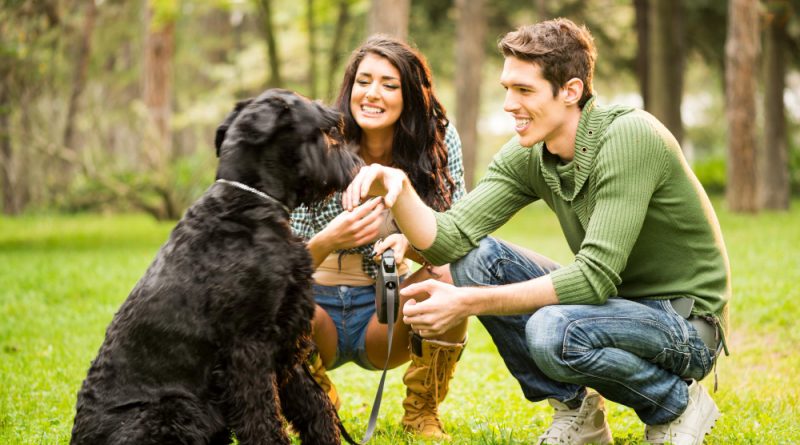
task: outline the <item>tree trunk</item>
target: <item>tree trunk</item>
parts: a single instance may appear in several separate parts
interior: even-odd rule
[[[648,0],[634,0],[635,15],[636,19],[637,41],[636,70],[639,83],[640,92],[644,109],[650,109],[649,96],[648,53],[649,55],[649,24],[648,15],[649,5]]]
[[[767,13],[765,24],[763,64],[764,74],[764,147],[758,158],[760,162],[759,182],[758,187],[760,209],[788,210],[790,203],[790,182],[785,108],[783,97],[785,87],[787,34],[786,29],[788,14],[780,10]]]
[[[462,144],[466,188],[471,189],[474,184],[475,163],[477,158],[478,136],[477,126],[480,108],[481,74],[484,57],[484,48],[483,41],[486,29],[484,9],[484,0],[456,0],[455,4],[458,16],[457,22],[456,57],[456,119]]]
[[[534,7],[536,11],[538,21],[544,21],[550,18],[548,11],[547,4],[547,0],[534,0]]]
[[[9,125],[11,108],[9,98],[6,91],[7,85],[0,85],[0,187],[2,187],[2,210],[4,214],[11,215],[17,214],[21,211],[14,189],[13,171],[14,173],[12,144]]]
[[[338,3],[338,16],[335,28],[334,35],[330,50],[330,57],[328,63],[327,94],[326,95],[329,101],[334,101],[337,93],[337,70],[343,54],[343,46],[346,42],[345,33],[350,20],[349,5],[349,0],[340,0]]]
[[[314,18],[314,0],[307,0],[307,17],[308,39],[309,61],[310,59],[308,77],[309,89],[309,93],[311,97],[316,99],[318,97],[317,82],[317,63],[316,56],[317,52],[316,43],[316,26]]]
[[[159,6],[156,0],[148,0],[145,24],[143,90],[143,98],[148,114],[148,123],[143,142],[143,151],[154,173],[153,187],[159,190],[170,190],[168,175],[172,154],[172,133],[170,128],[172,88],[172,69],[175,40],[175,17],[168,12],[155,10]],[[180,216],[174,203],[174,197],[168,193],[162,193],[161,214],[153,215],[161,219],[165,218],[174,219]]]
[[[263,16],[263,27],[268,53],[267,53],[269,68],[269,78],[267,82],[267,87],[282,87],[283,83],[280,68],[280,62],[276,40],[276,35],[273,22],[272,5],[272,0],[260,0],[260,4]]]
[[[729,20],[728,33],[725,50],[726,54],[726,94],[727,98],[726,113],[729,130],[726,198],[729,208],[736,212],[757,212],[756,187],[756,163],[755,159],[756,147],[756,75],[754,71],[759,53],[758,0],[729,0]]]
[[[154,0],[148,2],[144,51],[143,97],[148,113],[150,127],[146,134],[144,151],[152,165],[158,172],[165,169],[171,150],[171,133],[170,129],[171,109],[172,63],[174,51],[174,19],[163,19],[158,15],[154,13]]]
[[[668,128],[680,143],[683,137],[683,127],[681,115],[681,105],[683,89],[683,78],[685,54],[685,38],[683,30],[683,10],[681,0],[654,0],[649,4],[648,19],[649,28],[648,85],[648,110]]]
[[[94,29],[97,12],[94,0],[85,1],[86,8],[84,25],[83,26],[77,56],[75,59],[75,68],[71,93],[68,104],[68,109],[66,119],[66,123],[63,138],[63,146],[68,150],[77,151],[74,139],[74,124],[78,109],[81,96],[85,88],[91,52],[91,41]]]
[[[405,41],[408,35],[408,27],[410,11],[410,0],[372,0],[368,20],[368,35],[380,33],[395,37]]]

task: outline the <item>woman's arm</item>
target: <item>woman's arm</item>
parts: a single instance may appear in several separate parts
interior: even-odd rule
[[[380,198],[374,198],[350,211],[344,211],[331,220],[322,230],[311,236],[306,245],[311,253],[314,270],[318,267],[330,253],[339,250],[354,248],[371,242],[378,236],[378,232],[382,219],[382,213],[384,206]]]

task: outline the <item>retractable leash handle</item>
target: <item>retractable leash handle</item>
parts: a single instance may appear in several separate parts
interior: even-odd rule
[[[396,317],[399,311],[399,300],[397,296],[399,285],[396,263],[393,250],[389,248],[381,254],[381,261],[376,279],[376,299],[375,299],[377,318],[380,323],[387,324],[389,319],[392,323],[396,322]],[[394,305],[394,318],[389,315],[387,309],[389,305]]]

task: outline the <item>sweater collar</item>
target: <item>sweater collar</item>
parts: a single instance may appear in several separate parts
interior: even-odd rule
[[[574,186],[570,187],[565,184],[562,188],[562,182],[557,169],[561,161],[559,157],[550,153],[541,142],[540,147],[542,153],[541,160],[541,166],[544,179],[549,188],[561,198],[566,201],[572,201],[580,191],[585,183],[597,153],[600,130],[605,124],[606,114],[603,109],[595,105],[595,97],[591,97],[584,106],[579,120],[575,143],[574,157],[572,161],[574,173]]]

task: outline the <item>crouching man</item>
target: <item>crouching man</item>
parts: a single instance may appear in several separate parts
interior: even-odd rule
[[[514,116],[517,136],[505,145],[494,158],[485,177],[473,191],[447,211],[437,213],[423,204],[403,171],[375,164],[363,168],[343,196],[343,206],[349,210],[369,196],[383,196],[405,236],[433,264],[450,263],[455,286],[429,280],[403,289],[408,296],[431,294],[429,299],[417,303],[413,298],[403,307],[404,321],[428,338],[439,335],[475,314],[491,335],[510,372],[518,380],[527,399],[534,401],[547,399],[555,411],[552,424],[540,437],[540,443],[607,443],[613,440],[604,409],[604,398],[631,407],[645,424],[645,440],[650,443],[700,444],[721,414],[706,390],[698,382],[711,372],[719,351],[725,348],[724,335],[730,291],[729,264],[718,221],[708,198],[683,156],[677,141],[662,124],[646,112],[623,106],[600,106],[593,97],[592,82],[596,51],[590,32],[565,19],[555,19],[509,32],[498,45],[505,57],[500,83],[506,89],[504,110]],[[576,259],[562,268],[542,256],[488,237],[521,208],[540,199],[555,213]]]

